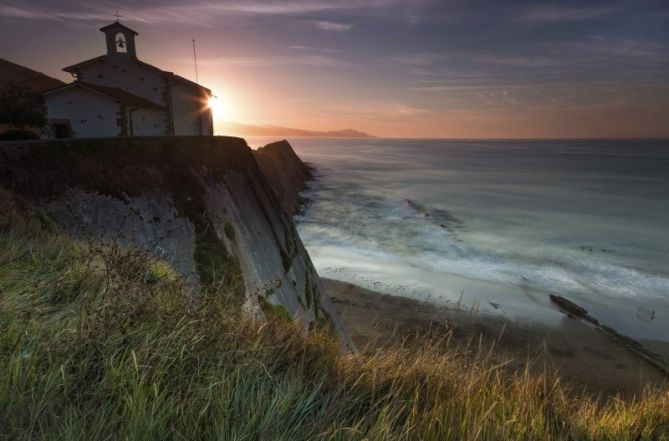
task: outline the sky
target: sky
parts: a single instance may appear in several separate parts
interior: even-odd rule
[[[139,59],[194,80],[192,38],[197,40],[200,82],[214,91],[220,108],[215,117],[217,134],[225,134],[225,120],[317,130],[354,128],[381,137],[432,138],[522,138],[669,137],[669,1],[623,0],[619,1],[457,0],[135,0],[131,1],[81,0],[0,0],[0,57],[66,80],[71,80],[61,68],[105,53],[104,35],[97,29],[112,22],[118,7],[123,23],[139,32],[137,47]]]

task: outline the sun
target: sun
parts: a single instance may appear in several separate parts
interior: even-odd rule
[[[231,116],[232,111],[231,106],[229,100],[225,99],[225,98],[213,95],[209,99],[207,105],[212,110],[213,116],[215,120],[229,120]]]

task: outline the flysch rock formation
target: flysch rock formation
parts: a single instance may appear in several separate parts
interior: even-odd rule
[[[228,264],[231,271],[239,271],[242,282],[243,309],[262,320],[269,308],[283,310],[304,324],[305,330],[317,325],[330,324],[339,337],[343,348],[354,350],[344,327],[326,293],[290,217],[299,202],[299,191],[308,175],[308,169],[299,159],[287,142],[268,147],[255,156],[243,139],[227,137],[179,137],[82,140],[39,142],[0,145],[0,185],[36,207],[65,232],[82,241],[137,247],[171,263],[192,285],[196,294],[206,281],[206,271],[211,259]]]

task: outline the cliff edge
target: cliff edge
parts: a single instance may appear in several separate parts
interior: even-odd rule
[[[259,318],[274,313],[296,317],[308,329],[315,326],[331,326],[345,347],[353,348],[289,216],[298,204],[298,191],[288,191],[300,187],[309,172],[286,141],[255,155],[243,139],[226,137],[179,137],[56,141],[0,145],[0,185],[40,211],[46,221],[79,240],[103,245],[136,247],[170,263],[192,285],[194,294],[214,283],[221,283],[216,273],[224,273],[229,280],[239,280],[240,303],[245,311]]]
[[[260,168],[277,194],[282,205],[286,212],[290,215],[295,214],[303,201],[299,194],[306,186],[306,182],[312,178],[312,168],[302,162],[287,141],[283,140],[269,144],[256,150],[254,154]]]

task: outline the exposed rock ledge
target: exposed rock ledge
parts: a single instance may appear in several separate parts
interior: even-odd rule
[[[571,318],[576,318],[581,319],[590,323],[606,334],[615,341],[638,356],[660,369],[667,375],[669,375],[669,360],[662,356],[651,351],[635,340],[631,338],[621,334],[614,329],[602,323],[590,314],[587,310],[573,302],[563,297],[554,295],[550,295],[550,300],[562,311]]]
[[[294,151],[289,143],[285,140],[270,144],[255,151],[256,160],[262,171],[276,192],[283,207],[288,214],[292,215],[296,213],[302,202],[302,200],[299,194],[306,186],[306,182],[312,178],[312,168],[303,163]]]
[[[251,150],[243,139],[223,137],[202,138],[178,137],[86,140],[0,145],[0,184],[34,205],[74,237],[109,243],[116,242],[145,249],[170,262],[197,288],[207,281],[207,268],[212,258],[225,262],[241,273],[244,309],[261,318],[267,313],[267,305],[274,305],[302,321],[306,327],[330,322],[345,346],[352,347],[342,324],[328,297],[288,214],[293,212],[298,202],[298,192],[309,172],[286,141],[264,149],[256,155],[268,177],[263,174]],[[281,205],[276,193],[285,199]]]

